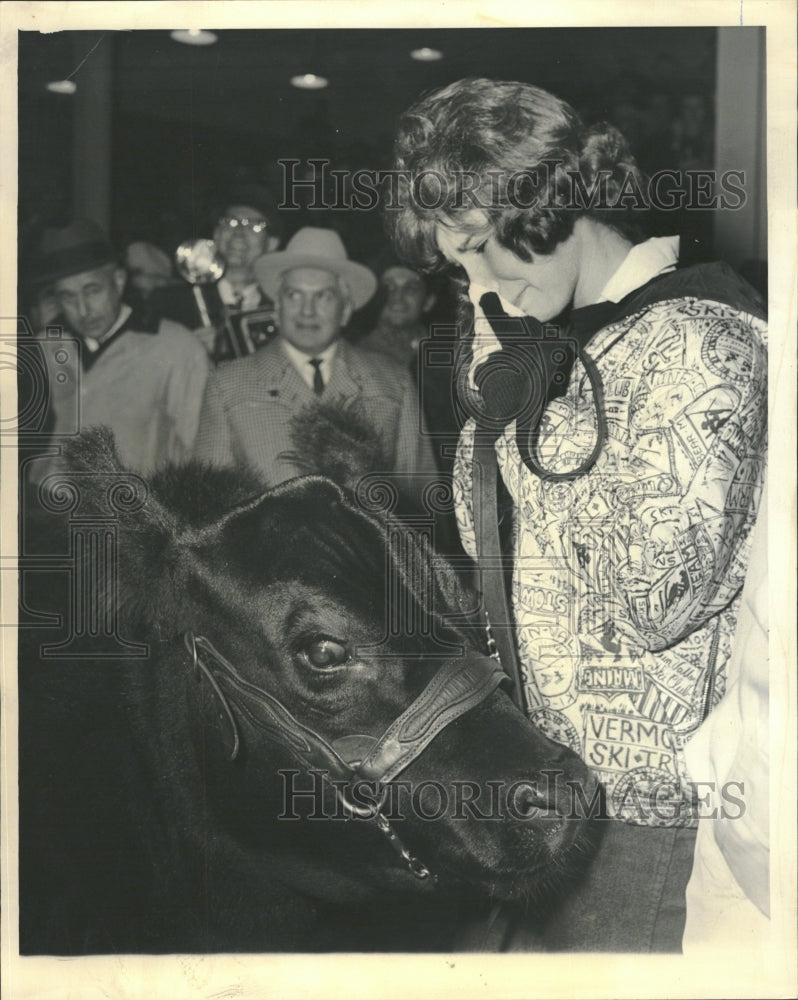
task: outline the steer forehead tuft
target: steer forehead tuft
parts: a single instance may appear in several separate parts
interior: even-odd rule
[[[265,494],[260,503],[229,518],[220,539],[246,575],[274,580],[279,578],[337,581],[345,587],[367,578],[373,587],[384,573],[386,537],[383,526],[349,504],[334,484],[321,480],[316,483],[299,481],[289,492]]]

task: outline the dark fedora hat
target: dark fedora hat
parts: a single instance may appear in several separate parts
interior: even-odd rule
[[[101,228],[90,219],[78,219],[63,228],[46,230],[41,241],[40,250],[35,271],[35,281],[40,284],[53,282],[57,280],[117,262],[117,258],[113,248]]]

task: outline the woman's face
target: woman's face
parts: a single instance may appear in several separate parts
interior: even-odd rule
[[[545,323],[559,315],[575,298],[580,277],[579,241],[574,233],[547,255],[533,255],[531,262],[526,262],[498,243],[483,213],[476,208],[463,215],[463,229],[438,224],[436,237],[439,249],[449,261],[459,265],[466,272],[470,285],[479,285],[498,294],[506,301],[516,306],[525,314]],[[483,226],[475,229],[482,220]]]

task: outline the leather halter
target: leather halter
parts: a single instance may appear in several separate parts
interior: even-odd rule
[[[428,878],[431,872],[406,850],[381,811],[387,792],[386,786],[413,762],[446,726],[485,700],[507,676],[497,660],[475,653],[447,660],[417,698],[386,729],[379,738],[360,735],[345,736],[330,742],[297,720],[279,700],[242,677],[231,663],[223,657],[207,638],[188,631],[184,635],[184,642],[193,659],[193,667],[207,679],[221,705],[229,730],[229,758],[232,762],[238,755],[241,743],[238,721],[232,707],[248,725],[288,750],[302,766],[328,775],[336,781],[335,790],[343,805],[356,814],[376,820],[378,827],[418,879]],[[345,781],[349,787],[358,780],[372,782],[381,792],[379,803],[365,811],[352,804],[338,784]]]

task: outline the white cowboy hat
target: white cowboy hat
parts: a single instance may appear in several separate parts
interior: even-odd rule
[[[273,300],[277,300],[281,276],[286,271],[297,268],[316,268],[329,271],[345,280],[350,290],[353,308],[357,309],[366,304],[376,291],[377,281],[373,272],[367,267],[349,259],[341,238],[334,230],[312,227],[306,227],[299,230],[290,240],[283,251],[264,254],[255,260],[253,267],[256,278],[263,291]]]

